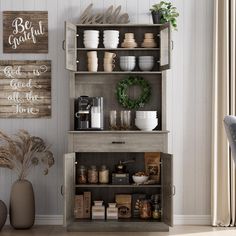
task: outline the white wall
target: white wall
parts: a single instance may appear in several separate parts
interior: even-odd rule
[[[211,81],[212,59],[212,38],[213,0],[175,0],[174,2],[178,8],[180,15],[178,22],[178,32],[173,32],[174,47],[172,69],[168,73],[168,125],[170,132],[170,150],[174,155],[174,182],[176,186],[175,207],[175,215],[210,215],[210,161],[211,107]],[[122,5],[123,11],[128,11],[132,23],[152,23],[151,17],[146,13],[155,0],[94,0],[90,1],[72,0],[0,0],[0,10],[47,10],[49,14],[49,55],[11,55],[2,53],[2,27],[0,41],[0,59],[52,59],[52,119],[0,119],[0,129],[13,134],[17,129],[24,128],[36,135],[40,136],[53,145],[56,163],[47,177],[42,176],[39,170],[35,169],[30,177],[34,185],[36,200],[37,214],[44,215],[62,215],[62,198],[60,194],[60,186],[62,182],[62,156],[66,149],[66,132],[69,126],[68,95],[68,73],[64,68],[64,52],[61,47],[64,38],[63,29],[65,20],[72,20],[76,22],[81,12],[90,2],[94,3],[95,7],[101,10],[111,5]],[[16,179],[9,170],[0,169],[0,198],[8,202],[11,184]],[[2,13],[0,23],[2,25]]]

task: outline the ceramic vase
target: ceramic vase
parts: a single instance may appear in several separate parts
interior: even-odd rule
[[[10,224],[16,229],[27,229],[31,228],[34,224],[35,218],[35,206],[34,193],[32,185],[28,180],[17,180],[13,185],[11,190],[10,201]]]
[[[0,200],[0,232],[1,230],[5,224],[7,217],[7,208],[4,202]]]

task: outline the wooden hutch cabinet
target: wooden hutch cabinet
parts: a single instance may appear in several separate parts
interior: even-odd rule
[[[170,25],[146,24],[104,25],[76,25],[65,21],[65,38],[64,47],[66,54],[66,67],[70,72],[70,99],[71,103],[70,112],[71,119],[70,130],[68,133],[68,152],[64,157],[64,184],[63,188],[64,202],[64,224],[68,231],[93,231],[97,232],[102,231],[133,231],[168,231],[169,227],[173,225],[173,205],[172,200],[173,196],[172,171],[172,155],[168,154],[168,132],[166,128],[166,70],[170,68]],[[74,200],[76,194],[85,191],[90,191],[92,194],[92,200],[104,200],[105,203],[114,202],[115,194],[120,193],[130,194],[134,193],[161,194],[161,220],[142,220],[138,218],[120,219],[111,221],[101,220],[83,219],[79,220],[74,218]],[[148,132],[135,129],[124,131],[115,131],[109,129],[109,110],[125,110],[118,104],[115,92],[117,82],[125,78],[130,75],[137,75],[147,79],[152,88],[152,95],[150,101],[140,110],[157,110],[159,122],[155,130]],[[76,164],[81,163],[84,165],[106,165],[111,169],[120,160],[136,159],[131,168],[135,172],[144,169],[144,152],[161,152],[161,180],[160,184],[150,185],[116,185],[108,184],[104,185],[94,184],[78,184],[76,181]],[[82,95],[103,97],[104,101],[104,130],[100,131],[75,131],[74,126],[74,99]],[[155,64],[153,70],[149,72],[140,71],[137,64],[133,72],[121,71],[119,65],[119,56],[133,55],[137,57],[146,55],[155,57]],[[102,37],[103,31],[108,29],[119,30],[120,34],[120,40],[118,48],[114,49],[108,49],[103,47]],[[83,46],[83,31],[89,29],[100,30],[100,39],[98,48],[94,49],[88,49]],[[103,72],[103,59],[105,51],[114,52],[116,53],[114,72]],[[87,72],[87,51],[97,51],[98,57],[98,72]],[[135,39],[138,44],[138,48],[120,48],[126,32],[131,32],[135,34]],[[140,46],[146,32],[154,33],[157,44],[157,48],[143,48]],[[138,96],[139,92],[134,86],[129,92],[134,96]]]

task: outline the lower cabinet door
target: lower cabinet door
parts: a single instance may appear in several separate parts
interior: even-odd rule
[[[74,211],[74,205],[75,185],[75,162],[76,156],[75,158],[75,153],[71,153],[69,154],[65,154],[64,157],[64,182],[63,187],[64,207],[64,226],[66,226],[72,222],[73,221]]]
[[[161,153],[161,160],[162,166],[161,171],[162,171],[161,175],[162,179],[162,221],[168,225],[171,226],[173,226],[173,187],[174,189],[173,182],[173,156],[169,154]]]

